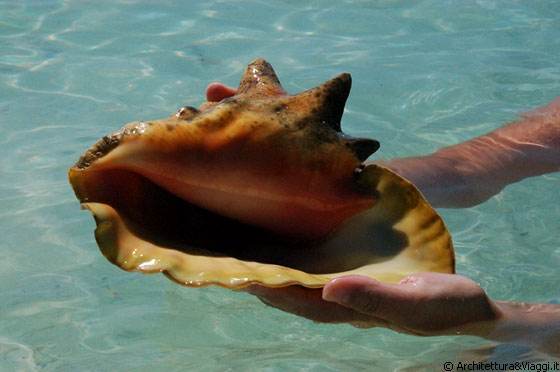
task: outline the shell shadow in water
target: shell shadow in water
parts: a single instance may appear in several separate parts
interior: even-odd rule
[[[341,131],[340,122],[351,85],[350,74],[344,73],[313,89],[294,95],[288,94],[282,87],[271,65],[263,59],[258,59],[247,66],[236,94],[220,102],[205,102],[199,108],[185,107],[167,119],[131,123],[94,144],[69,171],[70,183],[83,206],[91,211],[97,223],[96,238],[102,252],[113,263],[126,270],[149,273],[162,272],[181,284],[191,286],[217,285],[234,289],[254,283],[272,287],[299,284],[309,287],[321,287],[332,278],[352,273],[367,275],[383,281],[394,282],[409,274],[421,271],[454,272],[454,255],[450,236],[442,220],[412,184],[383,167],[362,164],[380,146],[376,140],[348,136]]]

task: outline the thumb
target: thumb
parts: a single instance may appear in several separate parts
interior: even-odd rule
[[[408,276],[396,284],[383,283],[367,276],[351,275],[335,278],[325,285],[322,295],[324,300],[337,303],[361,313],[386,319],[395,317],[395,312],[396,308],[410,307],[426,289],[426,281],[422,273]]]
[[[334,279],[324,286],[322,294],[323,300],[337,303],[344,306],[364,314],[374,315],[378,311],[383,298],[387,296],[388,292],[386,288],[387,285],[369,277],[355,275],[351,275]]]

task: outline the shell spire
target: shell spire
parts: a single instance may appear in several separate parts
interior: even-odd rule
[[[248,65],[245,70],[241,80],[235,97],[247,99],[248,98],[269,98],[283,96],[290,96],[290,101],[305,102],[309,107],[309,115],[322,119],[320,121],[327,125],[337,132],[341,132],[341,120],[346,102],[350,92],[352,81],[349,73],[343,73],[336,77],[316,87],[292,96],[289,95],[282,86],[272,66],[266,60],[259,58]]]
[[[351,77],[349,73],[343,73],[338,76],[316,87],[296,95],[297,99],[314,99],[317,101],[316,114],[319,117],[324,119],[324,123],[337,132],[341,132],[341,121],[345,105],[351,89]]]
[[[349,149],[353,152],[360,162],[364,161],[379,148],[379,142],[375,140],[366,138],[356,138],[343,134],[341,127],[341,120],[344,112],[344,108],[350,92],[352,83],[351,74],[343,73],[316,87],[295,95],[290,95],[282,86],[271,64],[264,59],[259,58],[250,63],[245,69],[236,94],[233,98],[244,99],[276,99],[280,107],[289,108],[294,112],[306,113],[296,121],[303,126],[315,126],[317,130],[325,135],[330,129],[343,136]]]
[[[255,96],[259,97],[289,95],[282,86],[273,68],[270,63],[263,59],[259,58],[250,63],[246,68],[239,84],[236,96],[244,96],[246,99]]]

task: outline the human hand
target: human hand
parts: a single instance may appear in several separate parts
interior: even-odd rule
[[[208,85],[206,89],[206,98],[208,102],[218,102],[224,99],[232,96],[236,93],[236,89],[227,86],[220,83],[215,82]]]
[[[292,286],[281,288],[269,288],[257,285],[248,286],[243,290],[257,296],[266,304],[315,321],[329,323],[349,323],[361,328],[384,327],[403,333],[419,335],[472,334],[483,336],[492,330],[484,327],[485,321],[497,320],[499,311],[480,286],[468,278],[458,275],[425,272],[408,276],[396,284],[382,283],[368,277],[355,275],[339,277],[331,281],[322,289],[310,289],[299,286]]]

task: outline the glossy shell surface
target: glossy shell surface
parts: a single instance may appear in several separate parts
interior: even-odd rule
[[[102,253],[112,262],[125,270],[152,273],[162,272],[174,281],[188,286],[218,285],[232,290],[253,284],[275,287],[297,284],[309,287],[321,287],[334,277],[352,273],[370,276],[382,281],[395,282],[407,275],[423,271],[454,273],[454,256],[451,238],[442,220],[411,183],[383,167],[363,162],[380,146],[376,140],[348,136],[341,131],[340,122],[351,85],[350,74],[344,73],[313,89],[294,95],[288,94],[282,87],[271,65],[259,58],[247,66],[235,95],[220,102],[205,102],[198,108],[184,107],[167,119],[130,123],[117,132],[104,137],[87,150],[69,171],[70,182],[83,207],[92,212],[97,225],[95,236]]]

